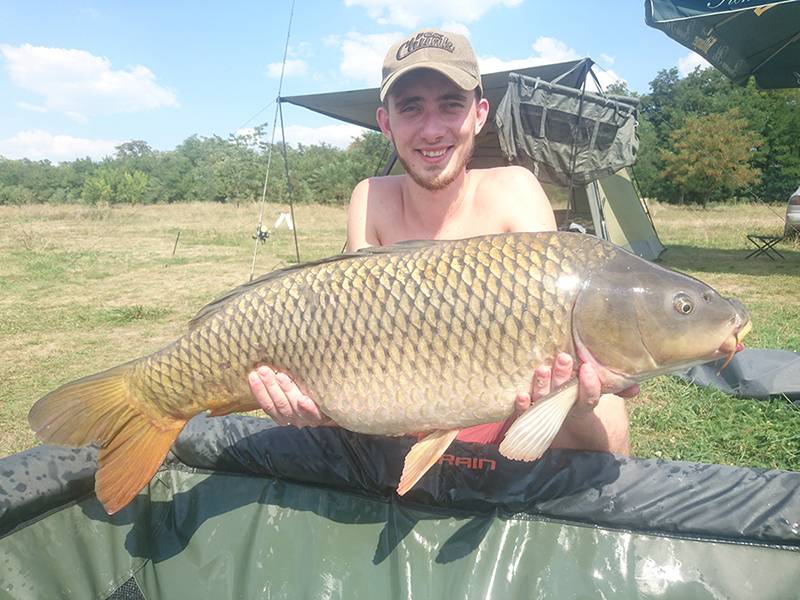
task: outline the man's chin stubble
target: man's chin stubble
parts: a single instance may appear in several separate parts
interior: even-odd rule
[[[474,138],[471,138],[468,150],[464,155],[464,159],[459,166],[448,174],[443,173],[431,180],[427,180],[422,178],[410,168],[408,163],[400,156],[395,145],[395,153],[406,172],[418,186],[429,191],[438,191],[444,189],[454,182],[460,173],[464,170],[471,159],[473,154],[475,145]]]

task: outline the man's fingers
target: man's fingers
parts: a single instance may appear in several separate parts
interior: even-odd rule
[[[549,366],[543,365],[536,368],[532,381],[530,394],[532,402],[535,402],[550,393],[551,385],[551,378],[552,372]]]
[[[254,398],[261,408],[277,423],[284,426],[286,423],[277,408],[272,394],[267,387],[276,385],[275,378],[275,373],[270,369],[265,367],[261,367],[256,370],[249,373],[248,380],[250,388]]]
[[[572,378],[573,374],[573,359],[571,355],[567,353],[561,352],[556,357],[552,370],[551,389],[559,388]]]
[[[531,394],[524,392],[518,392],[515,399],[515,411],[518,413],[522,413],[526,411],[531,405]]]
[[[265,364],[249,374],[248,379],[251,391],[256,401],[272,420],[281,425],[293,425],[299,428],[307,426],[335,425],[332,419],[323,414],[315,402],[284,372],[276,372]]]
[[[310,425],[316,425],[323,419],[316,404],[302,392],[300,388],[284,373],[278,373],[276,378],[281,389],[285,395],[292,410],[292,416],[291,423],[299,428]]]
[[[277,374],[267,367],[259,367],[258,372],[264,384],[274,409],[273,411],[267,410],[268,414],[277,422],[282,425],[289,424],[294,413],[290,402],[280,383],[280,376],[284,374]]]
[[[578,404],[582,405],[586,408],[593,409],[597,404],[600,398],[602,385],[595,369],[590,363],[583,363],[579,370],[579,391]]]

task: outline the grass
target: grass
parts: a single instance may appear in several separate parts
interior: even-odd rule
[[[27,424],[26,413],[37,398],[63,383],[156,350],[179,335],[199,307],[250,277],[258,205],[191,204],[132,207],[29,206],[0,208],[0,432],[0,457],[36,444]],[[759,205],[695,209],[655,204],[650,208],[663,243],[668,247],[662,264],[701,278],[724,294],[739,297],[751,311],[755,327],[745,342],[751,347],[780,348],[800,352],[800,244],[781,244],[786,261],[772,261],[763,257],[747,260],[746,232],[780,230],[783,210]],[[715,390],[701,389],[671,377],[661,377],[644,384],[641,395],[629,403],[633,452],[638,456],[773,468],[800,471],[800,408],[783,398],[764,401],[733,398]],[[302,261],[311,260],[340,252],[345,236],[345,209],[327,206],[300,206],[295,210]],[[291,231],[278,229],[257,249],[255,275],[294,262],[295,250]],[[285,206],[267,205],[264,223],[270,225]]]

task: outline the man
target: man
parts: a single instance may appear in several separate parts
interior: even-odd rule
[[[347,247],[350,251],[412,239],[455,239],[502,232],[555,230],[556,225],[551,206],[538,180],[521,166],[467,171],[475,139],[488,118],[489,104],[482,94],[478,62],[465,36],[426,29],[394,45],[385,57],[377,120],[382,132],[393,144],[405,175],[370,178],[359,183],[352,193],[349,209]],[[629,453],[628,421],[623,399],[612,395],[600,396],[600,382],[591,364],[582,364],[578,372],[580,386],[579,399],[552,445],[558,447]],[[252,393],[264,410],[279,424],[305,426],[332,424],[285,373],[276,373],[266,365],[249,374]],[[573,358],[563,353],[535,370],[530,390],[518,390],[515,407],[521,412],[573,376]],[[465,429],[457,439],[497,444],[508,423],[496,423]],[[629,389],[625,395],[637,394],[637,389]]]

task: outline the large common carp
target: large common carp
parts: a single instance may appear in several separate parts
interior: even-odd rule
[[[182,337],[155,353],[62,386],[39,400],[30,411],[30,424],[44,442],[74,446],[97,444],[100,448],[95,492],[109,514],[121,509],[151,480],[186,421],[203,410],[215,415],[256,408],[247,383],[247,373],[262,362],[289,373],[336,423],[352,431],[392,435],[429,431],[409,452],[397,493],[405,493],[443,453],[462,427],[504,419],[513,413],[516,390],[528,388],[534,369],[562,350],[596,366],[605,392],[621,390],[633,383],[673,369],[733,355],[750,322],[741,304],[724,298],[703,283],[648,262],[595,237],[570,233],[515,233],[451,241],[414,242],[362,251],[270,273],[233,291],[200,311]],[[577,397],[576,379],[533,406],[514,422],[499,449],[505,456],[522,460],[535,460],[547,449]]]

